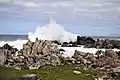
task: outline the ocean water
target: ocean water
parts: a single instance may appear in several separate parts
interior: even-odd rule
[[[28,35],[0,35],[0,41],[10,41],[23,40],[28,40]]]

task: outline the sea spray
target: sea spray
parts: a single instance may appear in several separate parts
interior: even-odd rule
[[[10,46],[14,46],[13,47],[18,49],[19,50],[23,48],[23,44],[27,43],[28,40],[17,40],[13,41],[0,41],[0,46],[2,46],[6,44],[6,43],[10,45]]]
[[[65,42],[74,41],[77,39],[77,34],[75,34],[65,31],[64,27],[56,23],[56,21],[54,21],[51,19],[50,23],[44,26],[40,26],[37,28],[35,33],[29,32],[28,38],[32,41],[35,41],[36,38],[44,40],[56,40],[61,42]]]

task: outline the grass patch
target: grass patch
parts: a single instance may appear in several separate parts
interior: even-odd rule
[[[75,67],[67,66],[56,66],[58,67],[50,66],[45,66],[37,70],[17,70],[12,68],[8,68],[1,66],[0,67],[0,80],[16,80],[16,78],[23,76],[21,75],[30,74],[36,74],[38,77],[39,78],[43,80],[94,80],[94,77],[100,77],[101,75],[99,71],[87,70],[81,69],[76,70],[81,72],[82,73],[78,75],[72,72],[77,69],[73,68]]]

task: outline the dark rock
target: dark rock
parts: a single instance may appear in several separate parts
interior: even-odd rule
[[[66,42],[62,42],[64,43],[60,46],[65,47],[69,47],[69,44]]]
[[[60,45],[62,44],[58,41],[56,40],[54,41],[51,42],[58,44],[59,45]]]
[[[100,57],[100,56],[105,54],[105,52],[101,50],[99,50],[94,54],[98,57]]]
[[[111,40],[110,43],[112,44],[114,48],[120,49],[120,41],[115,40]]]
[[[69,47],[78,47],[77,42],[74,42],[70,41],[69,43]]]
[[[119,51],[117,52],[116,52],[119,57],[120,57],[120,51]]]
[[[77,44],[80,45],[85,45],[86,43],[86,37],[83,37],[77,36]]]
[[[13,47],[7,44],[6,44],[2,46],[2,49],[6,49],[11,50]]]
[[[60,49],[60,51],[65,52],[65,50],[64,49]]]
[[[94,44],[95,42],[95,40],[93,38],[89,37],[86,38],[87,44]]]

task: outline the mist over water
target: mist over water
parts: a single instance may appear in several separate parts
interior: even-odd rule
[[[36,30],[36,32],[32,33],[33,32],[29,32],[28,38],[32,41],[35,41],[36,39],[36,38],[44,40],[56,40],[61,42],[65,42],[74,41],[77,39],[77,34],[74,34],[66,31],[63,26],[60,25],[56,23],[56,21],[51,20],[50,23],[44,26],[39,26]]]

